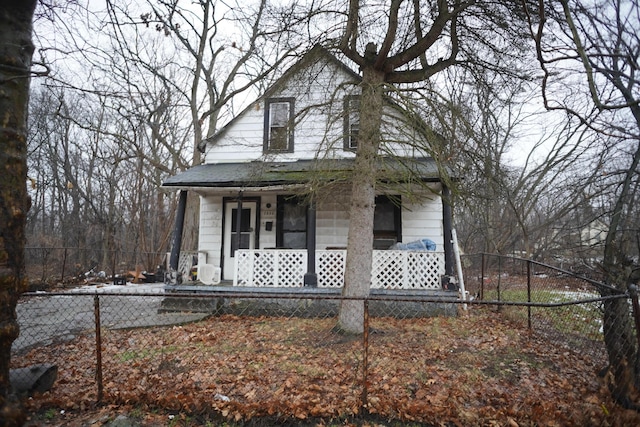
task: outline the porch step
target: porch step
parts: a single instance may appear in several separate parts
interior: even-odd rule
[[[189,297],[165,296],[161,303],[158,313],[190,312],[197,313],[206,313],[215,314],[221,309],[221,298],[201,297]]]

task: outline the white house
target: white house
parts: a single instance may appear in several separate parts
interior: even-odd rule
[[[315,47],[283,75],[270,89],[206,142],[203,163],[167,179],[162,187],[196,192],[200,197],[200,218],[198,259],[199,277],[203,282],[232,281],[234,286],[300,287],[305,285],[305,275],[310,273],[318,278],[310,284],[328,288],[342,287],[349,221],[350,176],[358,142],[359,76],[322,47]],[[413,114],[390,101],[385,110],[375,213],[372,287],[389,289],[442,290],[444,277],[453,274],[450,237],[450,210],[443,200],[444,188],[436,162],[427,155],[424,123]],[[437,249],[416,251],[389,249],[396,243],[424,240],[432,241]]]

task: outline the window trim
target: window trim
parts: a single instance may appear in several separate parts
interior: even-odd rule
[[[294,134],[295,98],[287,97],[285,98],[269,98],[265,100],[264,117],[263,142],[263,152],[268,153],[290,153],[294,152]],[[274,149],[270,147],[271,113],[271,104],[288,103],[289,107],[288,141],[286,149]]]
[[[308,205],[301,196],[289,195],[277,195],[276,216],[276,248],[283,248],[284,244],[284,210],[285,204],[290,203],[303,206],[305,207],[305,250],[306,248],[307,238],[309,231]]]
[[[353,116],[357,117],[358,132],[356,135],[356,139],[359,134],[359,126],[360,122],[359,111],[359,107],[357,112],[352,112],[350,108],[352,102],[357,101],[359,106],[360,99],[360,95],[348,95],[344,97],[343,104],[343,109],[344,113],[343,120],[343,148],[345,151],[349,151],[353,152],[357,151],[357,138],[356,141],[356,145],[352,146],[351,142],[352,136],[352,128],[351,117]]]
[[[385,195],[377,195],[374,199],[377,207],[383,200],[393,206],[394,218],[394,231],[396,242],[402,242],[402,199],[400,195],[393,195],[389,196]],[[375,220],[374,222],[373,232],[374,241],[375,243],[376,237]],[[379,235],[378,239],[385,238]],[[382,231],[378,230],[378,233],[383,233]]]

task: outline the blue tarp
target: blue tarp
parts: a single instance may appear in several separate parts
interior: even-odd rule
[[[424,238],[426,239],[421,239],[416,241],[405,243],[397,243],[393,245],[390,249],[395,250],[411,250],[416,251],[423,250],[436,251],[436,244],[432,240]]]

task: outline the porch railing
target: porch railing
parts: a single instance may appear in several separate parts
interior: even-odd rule
[[[372,289],[399,289],[408,290],[441,289],[441,277],[445,271],[444,253],[432,251],[410,251],[374,250],[373,255],[371,285]],[[277,287],[302,287],[307,267],[307,250],[288,250],[270,249],[268,250],[237,250],[235,260],[234,286]],[[316,250],[316,270],[319,288],[342,288],[344,281],[346,250]]]

